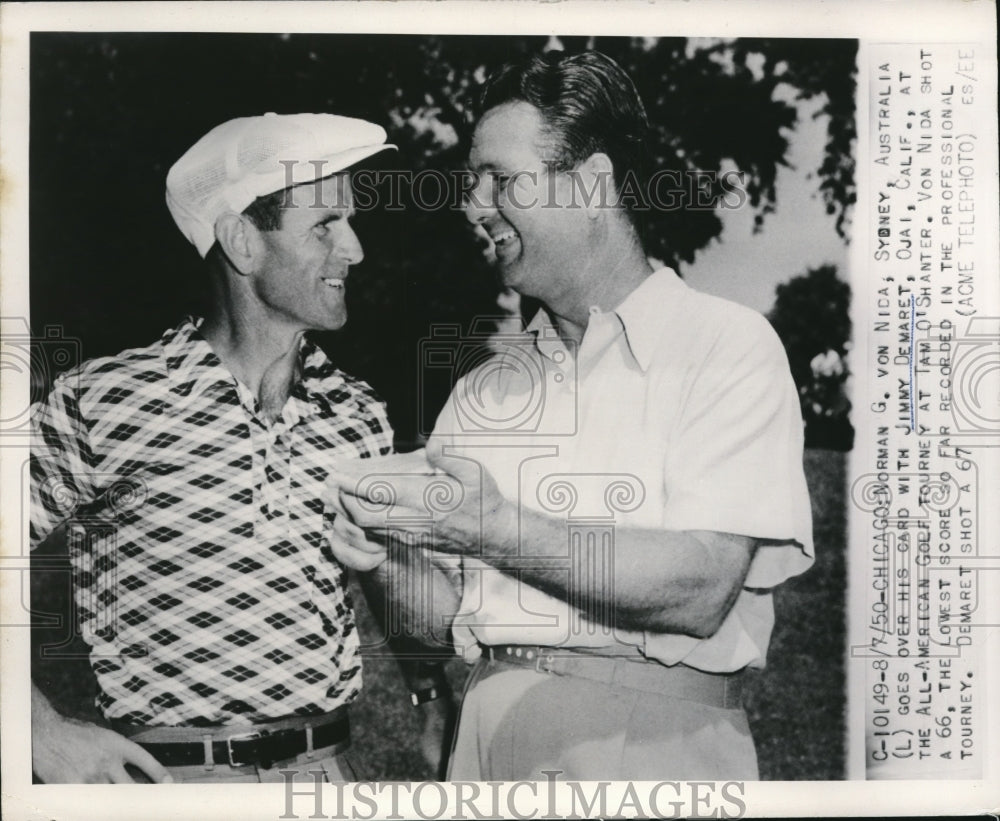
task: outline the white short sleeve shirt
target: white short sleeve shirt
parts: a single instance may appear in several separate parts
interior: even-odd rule
[[[613,311],[594,310],[578,351],[569,351],[541,312],[523,333],[499,339],[500,354],[459,381],[439,418],[432,438],[488,470],[507,499],[566,522],[566,542],[552,545],[551,558],[566,560],[567,574],[586,564],[590,578],[609,583],[614,573],[614,531],[618,527],[729,532],[761,540],[740,595],[718,631],[708,638],[610,628],[589,619],[571,602],[555,599],[495,566],[499,561],[467,555],[463,561],[463,598],[455,629],[457,644],[533,644],[574,647],[633,647],[668,665],[680,662],[707,671],[722,672],[763,665],[774,620],[771,588],[808,568],[813,560],[811,511],[802,465],[803,431],[797,395],[782,345],[766,320],[752,310],[690,289],[668,268],[652,274]]]

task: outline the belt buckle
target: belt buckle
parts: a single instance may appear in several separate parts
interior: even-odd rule
[[[228,737],[226,740],[226,748],[229,765],[234,768],[242,766],[250,766],[256,762],[239,762],[234,759],[234,751],[232,745],[233,742],[248,741],[264,737],[268,733],[259,731]]]

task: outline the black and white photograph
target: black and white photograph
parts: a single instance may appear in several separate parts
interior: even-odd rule
[[[994,718],[987,705],[996,681],[996,512],[989,503],[999,471],[1000,334],[996,184],[995,43],[969,21],[995,19],[995,7],[973,2],[953,34],[933,27],[932,2],[903,35],[875,37],[860,13],[827,27],[816,3],[796,26],[787,3],[760,4],[778,24],[729,24],[757,4],[711,3],[709,20],[695,21],[686,3],[598,4],[388,4],[202,4],[4,4],[0,24],[17,35],[4,67],[3,248],[3,742],[5,813],[15,818],[136,817],[135,783],[156,792],[139,817],[535,817],[664,817],[917,812],[918,795],[937,797],[936,812],[997,806]]]

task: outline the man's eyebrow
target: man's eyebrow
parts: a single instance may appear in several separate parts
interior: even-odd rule
[[[475,165],[470,165],[464,170],[468,173],[475,173],[479,174],[492,172],[503,171],[503,169],[490,161],[488,161]]]
[[[353,204],[350,208],[343,210],[331,210],[320,216],[316,220],[316,224],[325,224],[340,219],[345,218],[350,219],[356,216],[356,210]]]

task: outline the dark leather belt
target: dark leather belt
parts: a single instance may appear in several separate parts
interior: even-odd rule
[[[305,728],[270,731],[263,727],[217,740],[218,727],[214,735],[206,728],[204,740],[195,742],[137,742],[165,766],[180,766],[226,764],[233,767],[258,766],[269,768],[275,762],[280,762],[310,751],[340,745],[346,747],[350,740],[349,718],[345,715],[333,721],[310,729],[313,743],[309,744],[309,731]],[[192,728],[192,734],[199,732],[196,728]]]
[[[744,679],[743,671],[731,673],[709,673],[681,664],[669,666],[647,659],[638,652],[622,648],[621,654],[609,654],[605,648],[594,650],[525,645],[483,646],[484,656],[491,661],[531,668],[542,673],[583,678],[601,683],[693,701],[714,707],[729,709],[741,708]]]

